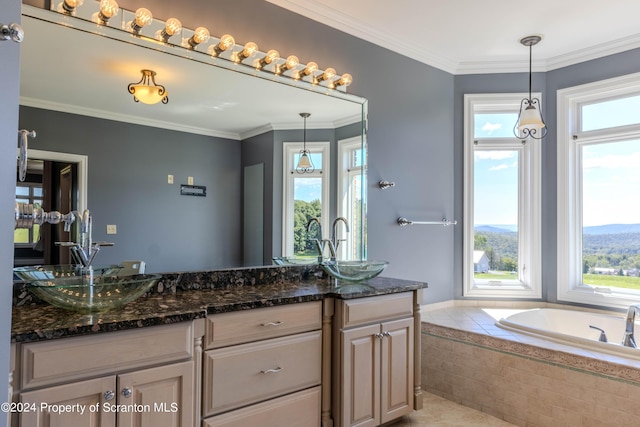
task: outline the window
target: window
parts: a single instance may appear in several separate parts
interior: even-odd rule
[[[366,207],[363,202],[366,201],[366,150],[363,146],[362,139],[359,135],[358,137],[338,141],[339,156],[338,161],[338,215],[347,219],[351,231],[347,234],[342,226],[338,228],[338,239],[346,239],[339,246],[338,259],[353,260],[366,259],[366,243],[363,238],[366,234]]]
[[[541,298],[540,267],[540,146],[543,141],[530,139],[524,143],[513,135],[513,127],[517,120],[521,100],[525,94],[492,94],[486,95],[465,95],[464,192],[463,296],[482,297]]]
[[[626,307],[640,298],[640,200],[637,196],[640,180],[640,119],[636,112],[640,106],[640,73],[558,91],[558,123],[561,130],[558,136],[558,300],[612,307]]]
[[[26,182],[18,182],[16,186],[16,202],[31,204],[37,209],[41,209],[43,202],[43,190],[42,183]],[[16,229],[14,232],[14,244],[18,246],[26,245],[31,246],[39,239],[40,225],[34,224],[32,228],[26,229]]]
[[[310,157],[315,169],[310,173],[299,174],[295,170],[303,145],[302,143],[284,143],[283,151],[284,177],[283,202],[283,256],[318,257],[317,250],[306,231],[306,225],[308,220],[313,217],[319,217],[326,237],[326,233],[329,229],[329,165],[330,159],[329,142],[307,142],[306,147],[311,153]]]

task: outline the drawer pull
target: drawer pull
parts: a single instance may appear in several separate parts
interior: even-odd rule
[[[284,322],[280,321],[276,321],[274,322],[262,323],[261,326],[279,326],[284,324]]]
[[[284,369],[280,367],[277,367],[277,368],[265,370],[262,370],[261,373],[264,374],[278,373],[282,371]]]

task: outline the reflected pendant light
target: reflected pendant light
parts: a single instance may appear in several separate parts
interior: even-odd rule
[[[541,111],[541,104],[539,98],[532,98],[532,47],[541,41],[541,36],[533,35],[521,38],[520,43],[529,47],[529,96],[521,101],[519,116],[514,129],[514,133],[517,138],[523,140],[523,144],[528,138],[541,139],[547,134],[547,128],[544,122]]]
[[[310,156],[310,151],[306,149],[306,120],[310,115],[310,113],[298,113],[304,120],[303,146],[303,148],[300,152],[300,156],[297,164],[295,169],[297,173],[301,174],[314,172],[315,169]]]
[[[141,80],[136,83],[132,83],[128,85],[128,90],[133,96],[135,102],[141,102],[147,104],[155,104],[161,102],[164,104],[168,104],[168,94],[164,86],[156,84],[155,79],[156,72],[150,70],[144,69],[141,70],[142,76]]]

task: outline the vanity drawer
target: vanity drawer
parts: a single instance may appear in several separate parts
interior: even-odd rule
[[[48,341],[22,344],[20,349],[21,361],[21,370],[20,381],[22,389],[26,389],[75,380],[94,377],[120,371],[124,365],[127,369],[193,358],[193,322],[185,322],[171,325],[150,327],[136,330],[105,333],[92,336],[67,338]]]
[[[346,300],[342,300],[337,315],[337,320],[341,328],[349,327],[367,324],[387,319],[411,316],[413,315],[413,292],[405,292],[401,293]]]
[[[204,359],[203,404],[203,415],[207,416],[248,405],[321,384],[322,336],[321,331],[314,331],[300,334],[218,349],[206,351]]]
[[[250,426],[273,427],[316,427],[320,425],[321,411],[321,386],[312,388],[288,395],[265,402],[220,415],[204,420],[203,427],[245,427]]]
[[[207,318],[207,325],[205,335],[205,348],[208,349],[260,340],[320,329],[322,320],[322,304],[320,300],[315,302],[302,303],[240,311],[213,315]]]

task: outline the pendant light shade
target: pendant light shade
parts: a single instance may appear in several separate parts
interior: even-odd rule
[[[536,35],[526,37],[520,40],[520,43],[529,47],[530,52],[529,59],[529,96],[521,101],[519,116],[516,124],[514,127],[514,133],[516,137],[525,141],[529,138],[540,139],[546,135],[547,131],[546,125],[542,116],[540,100],[537,98],[532,98],[532,47],[541,41],[541,37]]]
[[[156,84],[155,79],[156,72],[144,69],[141,70],[142,78],[138,83],[132,83],[128,85],[128,90],[133,96],[134,102],[141,102],[147,104],[155,104],[161,102],[164,104],[168,104],[168,94],[164,86]]]
[[[310,151],[306,149],[306,120],[310,115],[310,113],[298,113],[304,120],[303,146],[303,148],[300,152],[300,156],[297,164],[295,169],[297,173],[301,174],[314,172],[315,168],[311,160]]]

